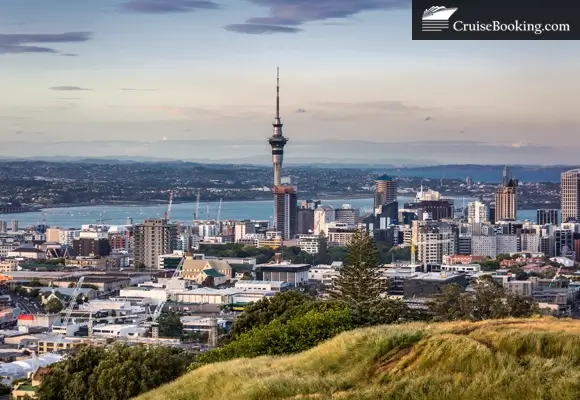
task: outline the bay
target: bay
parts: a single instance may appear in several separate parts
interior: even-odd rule
[[[25,227],[40,224],[44,219],[48,226],[66,228],[79,228],[84,224],[125,225],[128,217],[133,218],[133,223],[140,223],[149,218],[162,218],[167,209],[167,205],[160,204],[156,205],[90,206],[68,207],[44,209],[40,212],[33,212],[14,214],[0,214],[0,221],[7,221],[10,229],[10,221],[17,220],[21,229]],[[273,201],[263,200],[265,201],[241,201],[223,202],[221,206],[220,220],[271,220],[273,213]],[[187,225],[192,223],[197,203],[181,203],[172,205],[170,219]],[[372,210],[373,198],[359,198],[357,199],[333,199],[323,200],[321,204],[340,207],[344,204],[350,204],[353,208],[368,211]],[[219,202],[212,202],[208,203],[200,202],[198,219],[204,220],[216,219],[219,207]],[[518,215],[520,220],[528,219],[534,222],[536,221],[536,210],[519,210]],[[409,197],[398,197],[401,208],[404,202],[410,202],[415,198]],[[455,199],[455,207],[461,207],[464,199]],[[474,200],[465,198],[465,204]]]

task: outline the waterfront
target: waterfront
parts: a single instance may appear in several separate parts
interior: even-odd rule
[[[5,221],[18,220],[20,228],[40,224],[43,219],[51,226],[65,228],[77,228],[84,224],[91,224],[102,223],[108,225],[125,225],[128,217],[133,218],[134,223],[140,223],[149,218],[162,218],[167,208],[165,204],[142,206],[138,205],[114,206],[87,206],[45,209],[40,212],[32,212],[16,214],[0,214],[0,220]],[[259,220],[271,220],[273,212],[273,202],[268,200],[262,201],[243,201],[223,202],[221,207],[220,220],[240,220],[244,219]],[[196,203],[182,203],[172,205],[170,220],[186,224],[191,224],[196,207]],[[373,202],[372,198],[364,199],[334,199],[323,201],[323,205],[331,205],[339,207],[346,203],[355,208],[370,212]],[[219,207],[219,201],[209,203],[200,203],[199,212],[199,220],[216,219]],[[519,210],[517,215],[521,221],[527,219],[536,222],[536,210]],[[399,204],[412,201],[412,197],[399,197]],[[462,199],[457,199],[455,207],[462,207]],[[465,198],[465,203],[474,200]]]

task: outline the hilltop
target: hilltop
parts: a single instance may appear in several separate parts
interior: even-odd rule
[[[523,399],[527,400],[576,399],[580,397],[580,322],[569,320],[542,319],[480,321],[433,324],[418,323],[367,328],[344,333],[304,353],[282,357],[261,357],[254,359],[241,359],[206,366],[191,372],[171,383],[139,397],[138,400],[165,400],[226,399],[230,400],[319,399],[439,399],[502,400]]]

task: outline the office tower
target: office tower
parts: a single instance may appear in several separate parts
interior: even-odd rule
[[[445,219],[449,219],[453,218],[453,201],[448,199],[441,199],[439,200],[424,200],[416,203],[421,209],[423,214],[427,213],[430,219],[435,220]]]
[[[494,225],[496,221],[495,217],[496,213],[495,203],[490,203],[489,208],[489,220],[490,224]]]
[[[353,209],[351,205],[345,204],[340,208],[335,210],[335,220],[338,222],[342,222],[352,225],[356,224],[357,210]]]
[[[504,172],[502,182],[502,186],[497,190],[496,195],[495,221],[510,221],[517,220],[517,189],[518,183],[517,179],[512,178],[506,165]]]
[[[151,269],[157,268],[159,256],[170,253],[177,247],[177,225],[168,223],[167,219],[148,219],[142,224],[136,225],[134,229],[134,247],[133,251],[134,257],[134,263],[136,267],[143,267]]]
[[[7,231],[7,222],[5,221],[0,221],[0,233],[6,233]]]
[[[85,257],[104,257],[111,254],[111,247],[107,233],[97,232],[81,232],[79,238],[73,240],[73,249],[76,256]]]
[[[537,209],[537,224],[542,225],[559,225],[559,209]]]
[[[561,178],[561,203],[562,215],[561,222],[580,221],[580,169],[575,169],[562,173]]]
[[[397,185],[393,178],[387,175],[381,175],[376,180],[376,190],[375,194],[374,207],[376,208],[383,204],[387,204],[393,202],[397,200]]]
[[[128,226],[132,226],[133,224],[133,218],[131,217],[127,217],[126,221],[126,225]]]
[[[413,243],[411,251],[412,257],[416,256],[416,260],[423,265],[423,272],[428,272],[430,265],[437,264],[442,264],[443,256],[456,254],[456,244],[457,236],[450,224],[442,222],[430,221],[413,221],[412,228],[412,236]]]
[[[297,234],[308,234],[314,232],[314,216],[315,212],[314,209],[301,207],[297,212],[297,220],[298,218],[297,227]]]
[[[19,231],[19,227],[18,220],[12,220],[11,223],[11,228],[12,232],[17,232]]]
[[[334,207],[328,206],[319,206],[314,212],[314,235],[328,235],[328,224],[336,220],[336,216]]]
[[[489,218],[489,214],[487,205],[478,201],[468,203],[468,223],[483,223],[488,222]]]
[[[283,136],[282,128],[283,126],[280,115],[280,101],[279,68],[277,74],[277,86],[276,109],[276,114],[273,126],[273,135],[268,140],[269,143],[272,149],[272,159],[274,171],[274,186],[281,185],[281,171],[283,160],[284,148],[289,139]]]
[[[275,209],[274,222],[276,231],[281,232],[283,240],[289,240],[294,238],[297,233],[297,214],[298,210],[297,203],[297,195],[293,187],[280,185],[274,187],[274,203]]]

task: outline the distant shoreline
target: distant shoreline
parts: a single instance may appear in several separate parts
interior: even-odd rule
[[[61,204],[32,209],[28,211],[2,214],[0,215],[16,215],[31,212],[42,212],[42,210],[47,210],[61,208],[92,207],[97,207],[102,206],[113,207],[117,206],[122,207],[137,207],[160,206],[166,206],[169,201],[155,200],[150,201],[137,202],[131,201],[106,201],[95,203],[86,202],[82,203]],[[327,195],[319,197],[312,197],[308,199],[316,201],[320,200],[324,202],[326,200],[348,200],[373,199],[373,193],[368,194],[334,195]],[[241,200],[223,199],[223,203],[238,202],[260,202],[269,201],[269,199],[251,199]],[[195,204],[195,201],[174,201],[173,204]],[[460,195],[448,194],[445,198],[460,199]],[[200,204],[215,203],[219,203],[219,200],[214,200],[210,201],[200,201]],[[539,207],[524,207],[517,210],[537,210]],[[413,198],[414,196],[411,195],[407,196],[398,196]],[[547,203],[546,207],[552,208]],[[300,201],[305,201],[305,198]]]

